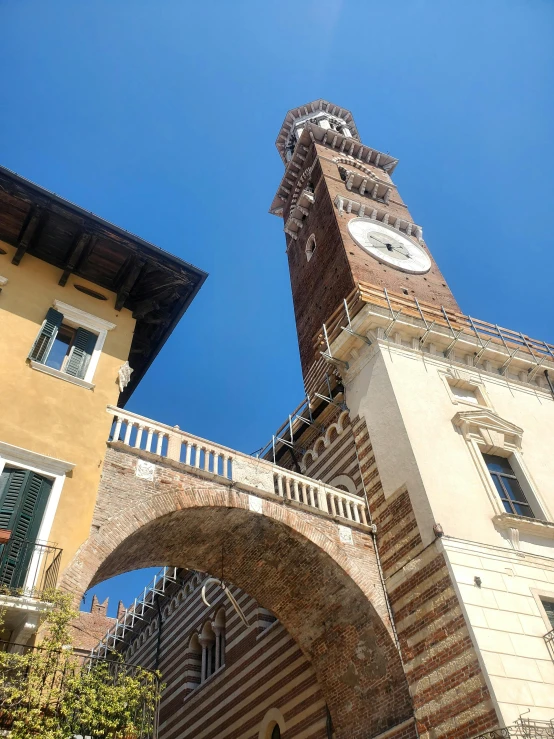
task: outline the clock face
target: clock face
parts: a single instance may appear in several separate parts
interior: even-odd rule
[[[401,271],[417,274],[427,273],[431,267],[431,261],[427,254],[411,240],[391,227],[368,218],[353,218],[348,225],[349,232],[355,241],[361,248],[379,261]]]

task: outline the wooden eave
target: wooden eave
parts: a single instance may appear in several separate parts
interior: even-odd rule
[[[269,213],[278,216],[282,216],[284,207],[290,197],[291,192],[298,175],[303,169],[303,164],[312,143],[316,142],[329,147],[333,154],[350,157],[352,160],[378,167],[391,175],[398,163],[398,159],[362,144],[357,138],[349,137],[332,130],[322,128],[316,124],[308,123],[304,129],[298,141],[291,159],[287,164],[284,175],[270,206]]]
[[[129,362],[134,371],[130,383],[120,396],[118,405],[125,404],[206,279],[207,273],[25,179],[5,168],[0,167],[0,239],[16,248],[13,264],[23,263],[27,253],[61,269],[59,285],[66,285],[70,273],[115,294],[115,310],[126,308],[132,312],[136,322]]]

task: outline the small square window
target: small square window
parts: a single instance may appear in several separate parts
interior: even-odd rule
[[[98,334],[81,327],[74,327],[63,322],[64,316],[60,311],[50,308],[47,313],[39,333],[29,355],[29,359],[75,378],[84,379],[98,340]]]
[[[454,386],[451,385],[451,392],[455,397],[470,403],[477,405],[479,405],[479,400],[477,396],[475,388]]]
[[[481,406],[486,407],[489,405],[486,401],[484,391],[481,386],[462,379],[450,376],[445,377],[453,401],[470,404],[476,406]]]

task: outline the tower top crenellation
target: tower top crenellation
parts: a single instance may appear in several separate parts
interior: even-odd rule
[[[313,123],[324,129],[330,129],[335,130],[343,135],[361,141],[351,112],[323,99],[319,99],[312,102],[290,110],[286,115],[276,141],[276,146],[285,165],[291,158],[298,141],[307,123]]]

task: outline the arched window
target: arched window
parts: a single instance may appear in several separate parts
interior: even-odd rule
[[[358,494],[356,488],[356,486],[352,478],[346,475],[338,475],[329,482],[330,485],[346,492],[350,493],[354,495]]]
[[[202,648],[200,644],[199,638],[197,633],[194,633],[190,638],[188,647],[185,653],[185,666],[187,678],[186,689],[193,690],[201,683]]]
[[[199,638],[199,641],[202,648],[201,681],[202,683],[215,672],[216,666],[216,639],[214,631],[210,622],[209,621],[205,623]]]
[[[315,251],[316,247],[316,242],[315,235],[311,234],[307,241],[305,249],[306,257],[307,261],[309,262],[313,255]]]
[[[213,629],[216,635],[215,652],[215,670],[217,670],[225,664],[225,627],[226,615],[225,610],[222,606],[218,611],[213,624]]]
[[[284,717],[278,708],[271,708],[266,713],[261,723],[258,735],[258,739],[280,739],[286,728]]]

